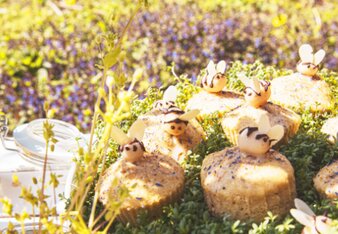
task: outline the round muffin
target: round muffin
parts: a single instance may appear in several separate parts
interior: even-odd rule
[[[325,82],[321,80],[317,73],[319,69],[319,65],[325,56],[325,51],[321,49],[314,53],[313,48],[308,44],[304,44],[300,46],[299,51],[300,60],[297,65],[297,73],[287,76],[273,79],[272,84],[272,88],[271,101],[272,101],[285,107],[291,108],[297,111],[301,111],[302,109],[307,108],[314,112],[319,112],[324,111],[330,108],[331,104],[330,90],[329,87]]]
[[[238,147],[233,147],[208,155],[203,162],[201,172],[201,181],[204,192],[206,202],[211,213],[216,216],[230,215],[231,219],[262,221],[270,210],[273,214],[282,215],[287,214],[293,206],[293,200],[296,194],[295,187],[295,181],[293,168],[287,158],[276,151],[270,150],[265,157],[256,157],[241,152]]]
[[[338,134],[338,116],[336,116],[336,117],[328,119],[324,124],[321,129],[321,132],[329,135],[328,140],[333,144],[335,144],[337,142]]]
[[[270,100],[275,103],[279,104],[284,107],[292,108],[293,110],[300,111],[306,108],[310,108],[314,112],[319,112],[324,111],[330,108],[331,104],[330,89],[328,85],[325,81],[307,76],[303,75],[299,73],[296,73],[291,75],[278,78],[272,80],[272,85],[271,96]]]
[[[166,131],[166,127],[162,124],[158,125],[154,125],[146,128],[143,138],[143,141],[146,151],[154,153],[158,153],[169,156],[173,158],[179,162],[183,162],[185,159],[188,151],[193,149],[202,142],[204,137],[204,133],[203,129],[196,120],[190,120],[185,128],[184,132],[179,135],[174,135]]]
[[[338,197],[338,160],[336,160],[331,163],[320,170],[314,178],[314,185],[317,191],[324,197],[330,199],[337,199]]]
[[[250,126],[257,126],[258,120],[262,114],[266,114],[268,117],[271,125],[281,124],[284,128],[284,135],[280,143],[286,143],[290,138],[296,134],[299,128],[301,121],[301,117],[292,111],[275,104],[269,102],[258,108],[245,104],[225,114],[221,124],[225,134],[231,143],[237,145],[238,135],[239,131],[244,128]]]
[[[184,186],[184,171],[175,160],[167,156],[144,153],[143,157],[132,163],[126,161],[122,159],[119,160],[110,166],[105,173],[98,185],[100,188],[99,200],[105,205],[109,204],[109,200],[116,200],[118,196],[117,193],[119,189],[123,186],[129,189],[130,195],[122,204],[118,218],[123,223],[130,223],[134,225],[137,223],[137,216],[141,210],[146,210],[151,218],[157,218],[162,212],[162,207],[178,200],[182,194]],[[113,181],[118,180],[118,185],[113,188]]]
[[[186,109],[189,110],[196,109],[200,110],[200,116],[207,115],[213,113],[217,111],[222,112],[227,112],[231,110],[244,103],[244,99],[242,95],[238,93],[230,91],[223,91],[212,93],[202,90],[202,91],[194,95],[187,103]]]

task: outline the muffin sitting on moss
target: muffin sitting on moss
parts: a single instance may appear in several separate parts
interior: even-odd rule
[[[213,61],[210,61],[207,67],[206,73],[201,82],[202,91],[196,94],[188,101],[186,109],[189,110],[196,109],[200,110],[200,115],[205,115],[213,113],[217,111],[226,112],[236,107],[244,102],[243,96],[241,94],[231,91],[224,91],[227,81],[225,74],[226,65],[225,61],[220,61],[216,66]]]
[[[148,152],[159,153],[172,157],[176,160],[180,162],[184,161],[188,151],[194,149],[202,141],[204,137],[204,133],[203,129],[199,124],[194,118],[198,115],[199,111],[198,110],[194,110],[187,112],[185,112],[177,107],[170,107],[165,112],[160,124],[151,126],[146,128],[143,140],[145,147]]]
[[[99,195],[99,199],[104,205],[109,207],[109,202],[113,200],[115,201],[118,196],[118,192],[121,187],[126,187],[130,191],[130,195],[127,199],[123,201],[118,218],[123,223],[130,223],[134,225],[137,223],[137,216],[141,210],[146,210],[151,218],[159,216],[162,212],[162,207],[178,200],[182,194],[184,186],[184,171],[174,159],[160,154],[154,154],[146,153],[142,142],[141,142],[145,126],[142,121],[136,121],[131,127],[127,135],[121,130],[115,127],[112,129],[112,137],[116,142],[120,144],[119,150],[121,154],[121,158],[109,167],[104,173],[103,177],[98,183]]]
[[[268,102],[271,92],[270,82],[256,79],[258,78],[249,79],[241,73],[240,79],[245,85],[246,87],[244,91],[245,95],[245,103],[225,114],[221,124],[226,135],[230,142],[237,145],[238,134],[240,130],[250,126],[254,126],[258,122],[261,115],[267,115],[272,126],[278,124],[284,126],[284,135],[281,142],[285,142],[297,132],[301,121],[300,116],[290,110],[275,104]]]
[[[324,198],[333,199],[337,199],[338,197],[338,159],[337,159],[320,170],[315,177],[313,181],[314,181],[314,185],[316,189]]]
[[[206,156],[202,164],[201,173],[201,182],[204,192],[205,199],[211,214],[217,216],[230,215],[231,219],[262,221],[269,211],[276,215],[285,215],[293,205],[293,200],[296,194],[295,185],[294,171],[290,163],[285,156],[269,148],[280,140],[283,136],[284,128],[280,125],[275,125],[271,129],[267,115],[263,115],[260,119],[258,127],[252,126],[246,127],[240,131],[238,142],[238,147],[228,148],[211,154]]]
[[[308,44],[303,44],[299,49],[299,54],[301,59],[297,66],[298,73],[295,73],[291,75],[277,78],[272,80],[272,91],[271,100],[276,103],[281,105],[287,107],[300,111],[304,108],[309,108],[313,111],[324,111],[330,108],[331,104],[330,89],[328,85],[325,81],[321,80],[317,73],[319,69],[319,65],[325,56],[325,50],[320,50],[313,54],[313,48]]]

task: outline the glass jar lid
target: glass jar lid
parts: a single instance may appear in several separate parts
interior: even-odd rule
[[[71,124],[67,123],[63,121],[52,119],[48,119],[48,122],[54,125],[53,130],[55,137],[58,141],[55,145],[53,153],[49,148],[48,151],[48,164],[58,164],[69,165],[73,158],[79,147],[85,145],[85,140],[83,135],[76,127]],[[43,135],[43,124],[47,119],[38,119],[26,124],[21,125],[14,129],[13,136],[15,142],[21,155],[30,161],[39,164],[43,164],[46,151],[46,142]]]

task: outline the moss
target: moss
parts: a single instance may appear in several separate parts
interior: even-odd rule
[[[207,139],[190,155],[185,166],[186,183],[184,195],[181,202],[164,208],[164,214],[161,218],[151,222],[147,221],[146,214],[140,215],[138,227],[116,223],[110,231],[116,233],[249,233],[299,233],[302,228],[301,224],[292,219],[290,215],[282,218],[268,214],[265,220],[261,223],[241,222],[232,220],[227,217],[217,218],[210,216],[205,203],[200,182],[200,174],[201,164],[205,156],[213,152],[221,150],[231,145],[226,138],[221,127],[219,114],[216,113],[200,122],[207,135]],[[337,112],[337,104],[332,111],[319,114],[313,114],[308,111],[302,112],[302,124],[299,131],[288,144],[281,147],[280,152],[290,160],[295,170],[298,197],[309,203],[317,214],[327,213],[330,218],[338,219],[338,201],[331,203],[320,198],[313,186],[312,177],[324,166],[338,156],[338,146],[327,143],[325,135],[319,132],[324,121]],[[233,62],[226,72],[229,87],[239,91],[244,87],[237,79],[237,73],[243,71],[249,75],[256,75],[260,78],[268,80],[283,75],[290,74],[290,71],[277,70],[269,66],[264,66],[261,62],[245,65],[239,62]],[[140,115],[150,110],[153,102],[163,96],[158,89],[150,89],[146,98],[134,101],[132,108],[132,118],[125,121],[122,125],[128,125]],[[177,100],[178,105],[183,108],[192,94],[198,92],[199,88],[190,82],[186,75],[176,79],[176,85],[180,93]],[[324,71],[321,74],[324,80],[331,85],[335,101],[338,97],[336,87],[332,87],[337,83],[337,74]]]

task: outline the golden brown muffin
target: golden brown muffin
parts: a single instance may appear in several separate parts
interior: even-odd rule
[[[314,185],[317,191],[324,197],[330,199],[334,199],[338,198],[338,160],[336,160],[328,165],[321,169],[314,178]]]
[[[150,126],[151,127],[146,128],[143,139],[144,145],[147,151],[154,153],[160,153],[164,155],[170,156],[179,162],[183,162],[189,150],[193,150],[196,146],[200,144],[203,139],[204,135],[203,129],[196,120],[191,120],[187,124],[186,128],[182,134],[176,136],[171,134],[167,132],[163,124]]]
[[[233,147],[208,155],[203,162],[201,172],[201,181],[208,207],[211,213],[216,216],[221,216],[226,214],[230,215],[232,219],[262,221],[270,210],[273,214],[282,215],[287,214],[289,209],[293,207],[293,200],[296,194],[295,187],[295,181],[293,168],[287,158],[276,151],[270,150],[264,158],[252,156],[241,152],[238,147]]]
[[[320,80],[320,77],[316,75],[319,69],[319,65],[325,56],[325,50],[320,50],[314,53],[313,48],[308,44],[303,44],[299,49],[300,62],[296,65],[298,73],[274,79],[272,82],[272,92],[270,100],[285,107],[291,108],[297,111],[300,111],[305,108],[310,108],[313,112],[324,111],[330,108],[331,104],[330,90],[328,85],[324,81]]]
[[[327,120],[324,124],[321,129],[321,132],[329,135],[328,140],[333,144],[335,144],[337,142],[338,132],[338,115],[337,117],[331,118]]]
[[[236,107],[244,103],[244,99],[242,95],[238,93],[230,91],[223,91],[212,93],[203,90],[195,95],[187,102],[186,110],[196,109],[200,110],[200,116],[207,115],[213,113],[217,111],[223,112],[227,112]]]
[[[240,130],[246,127],[251,126],[257,126],[258,121],[261,115],[266,113],[269,118],[271,125],[281,124],[284,128],[284,136],[280,143],[286,143],[290,138],[296,134],[301,123],[301,119],[299,115],[292,111],[286,108],[283,108],[278,105],[269,102],[258,108],[245,104],[225,114],[221,124],[225,133],[225,134],[231,143],[237,145],[238,134]]]
[[[328,85],[325,81],[316,79],[297,73],[291,75],[278,78],[272,80],[272,91],[270,100],[275,103],[282,105],[280,106],[291,108],[297,111],[301,111],[305,108],[310,108],[314,112],[320,111],[318,112],[324,111],[330,108],[331,104],[330,89]]]
[[[203,161],[201,171],[201,184],[203,188],[206,202],[211,213],[216,216],[230,215],[231,219],[262,221],[269,211],[277,215],[285,215],[293,205],[293,200],[296,194],[295,185],[294,171],[290,163],[287,158],[276,151],[269,149],[283,137],[284,133],[284,128],[280,125],[270,126],[268,116],[262,115],[259,120],[258,127],[249,126],[241,130],[238,141],[238,147],[229,148],[207,155]]]
[[[130,163],[123,160],[119,160],[110,167],[105,173],[98,185],[100,188],[100,192],[99,199],[104,205],[108,204],[110,200],[116,200],[118,190],[122,185],[126,187],[130,190],[130,197],[123,202],[118,218],[121,222],[125,223],[129,222],[135,225],[138,213],[142,210],[146,210],[152,219],[158,216],[162,213],[162,207],[178,200],[182,194],[184,186],[184,171],[175,160],[167,156],[144,153],[143,157],[134,163]],[[112,187],[112,183],[116,178],[118,181],[118,187]]]

